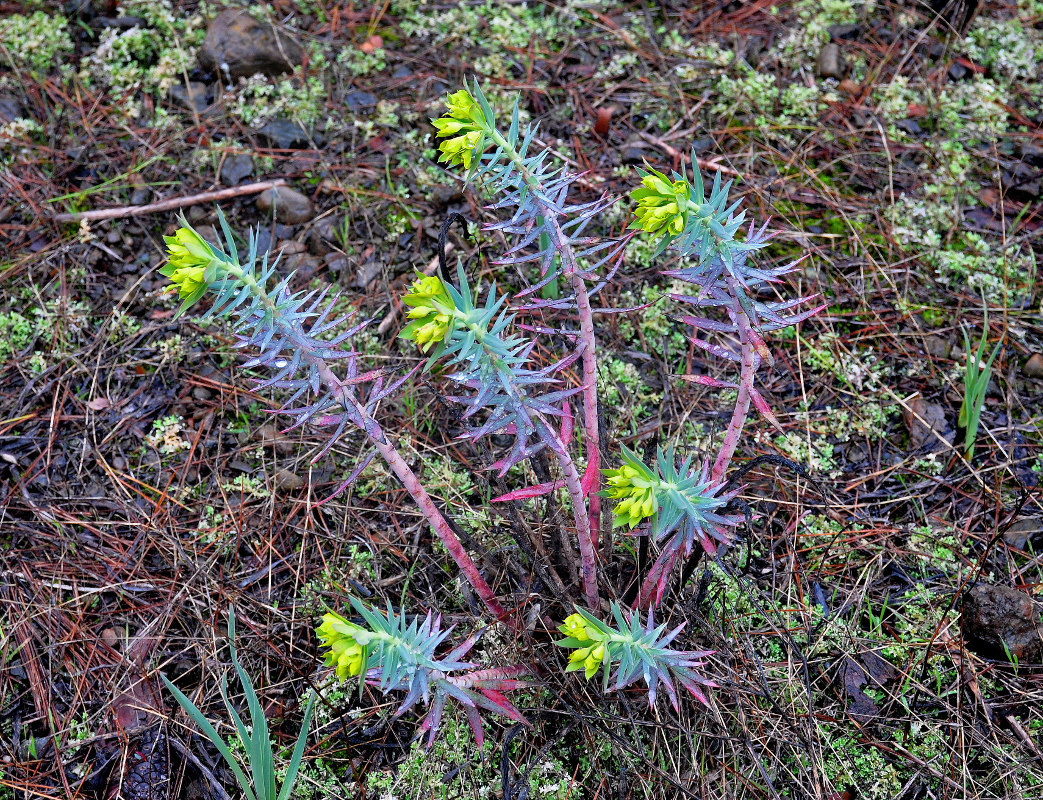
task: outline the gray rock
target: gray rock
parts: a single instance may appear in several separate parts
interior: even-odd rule
[[[287,186],[279,186],[263,191],[256,200],[257,207],[262,211],[268,214],[273,214],[280,222],[291,225],[303,223],[311,219],[314,213],[312,202],[308,197]]]
[[[820,77],[841,80],[846,76],[846,64],[839,46],[835,43],[828,43],[821,49],[817,61],[816,72]]]
[[[1039,167],[1043,167],[1043,146],[1030,141],[1022,141],[1019,148],[1020,154],[1023,161],[1033,166]]]
[[[911,118],[897,121],[895,125],[896,128],[914,137],[922,135],[922,130],[917,121]]]
[[[964,597],[962,610],[963,626],[969,648],[983,655],[1002,659],[1008,652],[1020,661],[1037,661],[1043,651],[1043,625],[1040,621],[1040,610],[1028,594],[1013,588],[999,585],[979,584],[971,589]]]
[[[1043,196],[1043,172],[1033,168],[1023,162],[1017,162],[1010,169],[1004,171],[1001,177],[1001,184],[1006,193],[1014,199],[1032,201]]]
[[[691,145],[692,149],[698,154],[701,154],[713,150],[715,146],[715,140],[711,137],[703,137],[693,141]]]
[[[362,289],[366,289],[378,279],[379,279],[383,271],[381,263],[377,259],[373,259],[359,266],[356,273],[355,282],[356,287]]]
[[[1036,353],[1032,354],[1026,362],[1022,369],[1022,373],[1027,377],[1032,378],[1043,378],[1043,353]]]
[[[270,24],[258,21],[245,11],[237,9],[225,9],[211,23],[198,53],[198,62],[203,69],[218,73],[222,78],[231,79],[250,76],[258,73],[273,76],[292,71],[303,59],[303,49],[296,41]]]
[[[267,123],[257,130],[257,134],[265,140],[272,146],[279,149],[305,149],[311,147],[313,138],[310,132],[298,123],[288,119],[278,118]]]
[[[1010,546],[1023,551],[1030,541],[1039,534],[1043,533],[1043,516],[1037,516],[1018,520],[1011,525],[1003,534],[1004,541]]]
[[[949,357],[951,349],[950,341],[943,337],[935,335],[930,335],[925,338],[925,348],[928,354],[935,358],[941,359],[945,359]]]
[[[392,74],[392,78],[397,80],[406,78],[412,76],[413,72],[407,67],[403,65],[396,68]]]
[[[954,82],[958,82],[968,76],[969,70],[960,63],[954,63],[947,69],[947,74],[950,80]]]
[[[943,445],[938,436],[951,443],[954,438],[954,433],[948,423],[944,408],[940,405],[927,402],[918,394],[908,402],[908,408],[903,412],[910,439],[910,450],[930,452],[941,449]]]
[[[840,40],[854,40],[858,38],[863,27],[858,23],[840,23],[829,26],[828,31],[832,38]]]
[[[354,90],[345,94],[344,103],[349,110],[355,113],[367,113],[373,110],[377,106],[378,98],[373,93],[359,90]]]
[[[252,157],[247,154],[233,154],[225,158],[220,170],[220,179],[223,185],[230,187],[237,186],[244,180],[252,175],[254,167]]]
[[[130,199],[130,204],[135,206],[147,204],[151,196],[151,190],[146,186],[137,186],[132,192]]]
[[[304,487],[306,482],[304,478],[289,470],[284,468],[280,468],[275,471],[274,479],[275,487],[281,492],[297,490]]]
[[[24,117],[24,109],[21,102],[15,95],[6,94],[0,94],[0,122],[6,123]]]
[[[200,113],[209,107],[211,94],[206,84],[195,81],[191,81],[186,84],[177,83],[171,86],[168,92],[171,100],[186,109]]]
[[[323,217],[315,222],[309,233],[309,247],[311,252],[318,256],[324,256],[340,245],[341,232],[344,217],[337,215]]]

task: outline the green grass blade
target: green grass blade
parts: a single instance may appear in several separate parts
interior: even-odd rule
[[[194,704],[175,686],[164,676],[160,676],[168,689],[188,715],[193,719],[207,738],[212,742],[232,770],[244,794],[246,800],[257,800],[249,781],[231,752],[215,729]]]
[[[285,775],[284,781],[278,796],[277,800],[288,800],[293,788],[306,744],[307,735],[309,730],[316,697],[316,693],[312,691],[307,705],[300,732]]]

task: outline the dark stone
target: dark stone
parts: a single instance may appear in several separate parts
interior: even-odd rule
[[[413,75],[413,72],[407,67],[403,65],[396,68],[392,74],[392,78],[398,80],[407,78]]]
[[[306,196],[287,186],[278,186],[271,189],[267,189],[258,196],[256,203],[259,209],[268,214],[274,214],[278,220],[283,223],[293,225],[303,223],[312,219],[314,212],[311,200]]]
[[[450,205],[462,201],[464,197],[460,186],[455,184],[439,185],[433,191],[433,199],[436,206],[440,208],[445,208]]]
[[[223,185],[230,187],[236,186],[252,175],[254,167],[252,157],[247,154],[234,154],[226,157],[220,168],[220,179]]]
[[[218,73],[221,77],[232,79],[251,76],[258,73],[273,76],[291,71],[302,62],[304,53],[300,45],[285,33],[279,31],[271,24],[259,21],[243,10],[225,9],[211,22],[198,54],[199,65],[205,70]]]
[[[1005,192],[1010,198],[1019,200],[1032,201],[1043,196],[1043,172],[1034,168],[1023,162],[1017,162],[1009,169],[1003,172],[1001,178],[1001,184]]]
[[[1039,516],[1015,521],[1003,534],[1003,539],[1006,544],[1018,550],[1025,550],[1029,542],[1033,540],[1038,540],[1039,534],[1043,534],[1043,517]]]
[[[186,84],[176,83],[169,88],[169,95],[171,100],[186,109],[200,113],[210,106],[211,93],[205,83],[191,81]]]
[[[323,217],[315,222],[309,233],[309,247],[312,253],[319,256],[324,256],[341,244],[341,234],[344,217],[331,215]]]
[[[950,80],[954,82],[958,82],[968,76],[969,70],[960,63],[956,62],[951,65],[948,69],[947,74]]]
[[[382,264],[376,259],[371,259],[357,268],[355,279],[355,286],[361,289],[365,289],[381,277],[383,270]]]
[[[934,358],[941,359],[945,359],[949,357],[951,349],[950,341],[942,336],[932,335],[925,336],[925,348],[928,354]]]
[[[646,150],[642,143],[628,143],[623,146],[620,157],[623,164],[642,164],[646,158],[647,154]]]
[[[24,117],[24,109],[20,100],[16,96],[9,94],[0,94],[0,122],[6,123]]]
[[[1032,354],[1026,362],[1022,369],[1023,376],[1030,378],[1043,378],[1043,353],[1037,353]]]
[[[908,407],[904,412],[906,425],[909,432],[911,450],[931,452],[941,449],[944,445],[940,438],[950,443],[954,438],[954,432],[949,425],[942,405],[928,403],[918,394],[908,402]]]
[[[259,136],[268,142],[270,146],[279,149],[306,149],[311,147],[313,138],[309,132],[297,122],[282,118],[277,118],[267,123],[256,131]],[[316,145],[321,144],[316,138]]]
[[[913,119],[904,119],[896,122],[895,124],[896,128],[912,136],[916,137],[922,135],[922,130],[918,123]]]
[[[376,106],[378,101],[377,97],[373,93],[359,90],[354,90],[345,94],[344,103],[349,111],[357,113],[367,113],[372,111]]]
[[[829,26],[828,31],[831,37],[838,40],[856,40],[859,36],[862,30],[861,24],[857,23],[840,23]]]
[[[130,205],[145,205],[149,200],[151,196],[151,192],[149,188],[145,186],[137,186],[132,192],[130,199]]]
[[[1021,158],[1024,162],[1037,167],[1043,167],[1043,146],[1036,144],[1031,141],[1023,141],[1020,145],[1019,150]]]
[[[846,76],[846,64],[839,45],[835,43],[829,43],[822,48],[817,59],[816,71],[819,77],[841,80]]]
[[[988,657],[1003,658],[1008,652],[1020,661],[1038,661],[1043,653],[1043,625],[1040,621],[1039,609],[1028,594],[1010,587],[985,584],[979,584],[971,589],[963,598],[963,627],[969,648]]]
[[[711,137],[703,137],[693,141],[691,145],[692,149],[698,154],[701,154],[713,150],[715,146],[715,140]]]

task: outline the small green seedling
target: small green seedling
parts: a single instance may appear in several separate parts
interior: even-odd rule
[[[180,705],[216,747],[233,772],[246,800],[287,800],[292,792],[308,735],[316,694],[311,693],[297,740],[280,791],[276,789],[273,746],[270,739],[266,719],[251,681],[238,659],[234,642],[235,634],[235,614],[230,608],[228,629],[229,646],[233,665],[240,680],[249,706],[252,734],[229,701],[227,691],[227,675],[222,678],[222,697],[236,728],[237,734],[248,756],[251,778],[247,778],[231,751],[212,725],[186,696],[163,675],[163,681]]]
[[[988,317],[986,312],[983,333],[976,352],[972,350],[970,339],[967,330],[963,330],[967,360],[964,384],[964,395],[958,420],[958,427],[965,432],[964,445],[966,459],[972,460],[979,421],[990,376],[993,362],[1001,350],[1002,342],[998,343],[986,362],[982,361],[987,341]]]

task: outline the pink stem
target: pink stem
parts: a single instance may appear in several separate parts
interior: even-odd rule
[[[435,504],[418,478],[402,458],[397,449],[388,442],[371,436],[371,440],[412,497],[475,591],[485,604],[490,613],[501,621],[508,617],[492,590],[484,579],[445,518]]]
[[[635,604],[637,608],[646,609],[652,606],[658,606],[661,599],[665,578],[672,569],[678,555],[678,551],[674,549],[666,549],[660,555],[649,571],[642,583]]]
[[[473,561],[467,553],[459,539],[418,478],[356,397],[335,375],[324,360],[317,356],[305,354],[305,359],[315,365],[322,381],[342,403],[350,403],[361,416],[373,424],[365,429],[368,437],[386,461],[416,503],[471,585],[491,614],[501,621],[508,616]]]
[[[740,308],[736,318],[741,347],[741,366],[736,403],[718,455],[711,470],[711,480],[716,483],[722,479],[736,450],[748,415],[751,398],[750,392],[758,364],[756,349],[754,345],[748,319]]]
[[[580,476],[574,462],[562,441],[548,426],[546,435],[564,473],[565,484],[571,499],[581,559],[581,571],[587,605],[593,613],[600,609],[596,564],[596,544],[593,540],[588,517],[585,512],[585,506]]]

